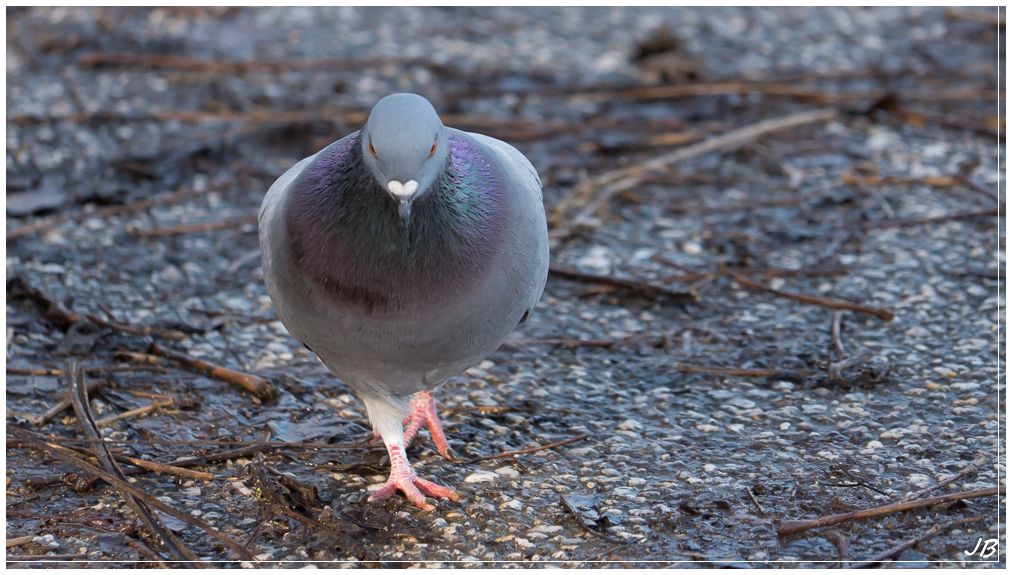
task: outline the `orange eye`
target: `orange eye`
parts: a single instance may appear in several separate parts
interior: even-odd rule
[[[369,146],[369,150],[371,154],[375,157],[378,157],[376,151],[374,150],[372,142],[370,140]]]
[[[430,151],[429,157],[432,157],[436,151],[437,147],[437,140],[434,140],[433,145]]]

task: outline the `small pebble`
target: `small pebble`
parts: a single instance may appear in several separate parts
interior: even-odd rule
[[[639,430],[643,428],[643,425],[639,422],[632,419],[628,419],[619,425],[618,429],[622,430],[631,431]]]
[[[517,478],[521,475],[518,471],[511,467],[502,467],[495,470],[495,473],[501,476],[513,479]]]
[[[496,473],[485,471],[482,471],[473,473],[464,479],[465,483],[478,483],[495,481],[500,476]]]
[[[512,509],[518,511],[522,510],[524,506],[523,502],[517,499],[513,499],[500,505],[498,509]]]

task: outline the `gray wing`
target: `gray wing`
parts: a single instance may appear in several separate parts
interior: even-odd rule
[[[547,282],[550,254],[547,230],[547,220],[543,200],[543,186],[539,175],[530,161],[514,147],[502,141],[480,134],[467,132],[466,134],[495,153],[514,184],[517,193],[529,195],[521,203],[525,208],[525,212],[520,217],[533,219],[534,230],[538,235],[537,247],[541,256],[537,270],[541,280],[539,286],[531,295],[530,304],[517,325],[522,325],[527,319],[542,295]]]
[[[543,209],[543,186],[539,175],[530,161],[514,147],[502,141],[481,134],[468,132],[467,134],[483,145],[494,151],[499,157],[507,171],[521,179],[530,179],[529,185],[535,184],[539,200],[541,200]]]

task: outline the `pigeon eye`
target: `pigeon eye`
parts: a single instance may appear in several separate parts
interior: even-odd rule
[[[373,156],[378,158],[377,154],[375,150],[371,141],[370,140],[369,146],[369,150],[370,152]]]
[[[432,157],[436,151],[437,147],[437,140],[434,140],[433,145],[430,151],[429,157]]]

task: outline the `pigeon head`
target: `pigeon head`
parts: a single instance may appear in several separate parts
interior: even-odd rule
[[[382,188],[388,192],[397,205],[402,225],[406,228],[409,224],[412,203],[430,188],[445,165],[449,151],[446,129],[431,104],[425,98],[412,94],[402,93],[388,96],[380,100],[372,110],[361,135],[362,154],[366,166]]]

